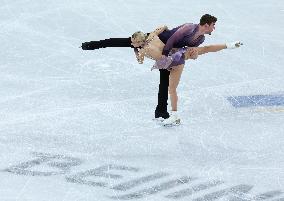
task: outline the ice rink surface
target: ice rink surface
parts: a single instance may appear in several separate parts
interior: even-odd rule
[[[284,1],[274,0],[229,1],[223,0],[210,1],[160,0],[151,1],[113,0],[109,1],[95,0],[85,0],[80,2],[76,0],[1,0],[0,9],[0,171],[0,201],[96,201],[127,200],[142,201],[187,200],[202,201],[217,200],[240,201],[263,200],[284,201],[284,48],[283,35]],[[206,36],[205,44],[223,43],[238,40],[245,44],[241,48],[203,55],[196,60],[187,61],[178,90],[179,98],[179,110],[183,125],[166,129],[152,121],[157,100],[159,77],[158,71],[149,71],[154,61],[148,60],[141,66],[136,61],[131,48],[109,48],[92,51],[83,51],[78,48],[82,42],[113,37],[127,37],[137,30],[148,32],[165,23],[170,29],[187,22],[198,23],[201,15],[209,13],[219,18],[212,36]]]

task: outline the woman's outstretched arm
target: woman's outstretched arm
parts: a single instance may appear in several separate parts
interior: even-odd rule
[[[168,28],[165,24],[164,26],[158,27],[158,28],[154,30],[154,33],[157,35],[161,34],[163,31],[168,30]]]

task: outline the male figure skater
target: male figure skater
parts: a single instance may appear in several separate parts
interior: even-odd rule
[[[165,45],[162,54],[167,57],[172,48],[192,47],[196,47],[203,43],[205,39],[205,34],[211,35],[215,28],[215,23],[217,22],[217,18],[208,14],[204,14],[200,19],[199,24],[187,23],[170,30],[166,30],[158,35],[160,39]],[[160,80],[158,96],[158,103],[155,110],[155,118],[159,118],[168,119],[170,115],[167,110],[168,91],[169,83],[169,78],[170,72],[165,69],[159,69],[160,73]],[[128,47],[135,48],[131,43],[131,37],[127,38],[112,38],[104,40],[98,41],[93,41],[82,43],[82,50],[91,50],[108,47]],[[175,65],[184,65],[184,60],[180,60],[180,62]]]

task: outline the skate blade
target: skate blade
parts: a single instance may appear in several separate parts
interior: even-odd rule
[[[164,127],[168,127],[179,126],[181,124],[181,120],[179,119],[178,119],[172,123],[167,123],[169,124],[164,123],[163,125]]]
[[[152,119],[153,121],[158,123],[162,123],[165,119],[161,117],[157,118],[154,118]]]

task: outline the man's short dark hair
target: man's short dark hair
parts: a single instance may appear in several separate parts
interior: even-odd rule
[[[200,25],[205,25],[206,24],[210,25],[212,23],[216,23],[217,22],[217,18],[209,14],[206,14],[202,16],[200,20]]]

